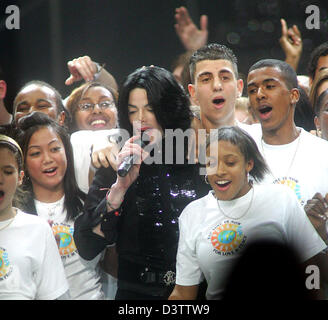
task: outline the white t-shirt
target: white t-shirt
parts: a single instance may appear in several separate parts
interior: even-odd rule
[[[102,148],[108,145],[108,137],[112,135],[118,135],[120,131],[117,129],[113,129],[109,130],[99,130],[95,131],[89,130],[81,130],[74,132],[71,136],[71,144],[73,149],[74,161],[75,174],[77,183],[79,187],[83,192],[88,193],[89,187],[89,170],[91,162],[91,146],[95,144],[97,149]]]
[[[252,125],[247,124],[240,122],[236,120],[236,122],[239,128],[243,129],[244,130],[251,135],[251,133],[252,133],[254,129]]]
[[[207,299],[220,299],[224,288],[224,281],[227,274],[230,270],[232,264],[239,255],[243,248],[254,240],[264,239],[276,241],[294,247],[304,262],[327,247],[315,230],[295,196],[286,186],[278,185],[255,185],[253,188],[254,192],[252,204],[248,212],[239,219],[227,218],[219,209],[216,199],[211,192],[206,196],[190,203],[182,212],[179,219],[180,235],[177,257],[176,284],[186,286],[200,284],[204,274],[208,284],[206,295]],[[220,201],[220,206],[228,216],[237,217],[241,216],[249,206],[252,196],[252,189],[246,195],[231,201]]]
[[[313,135],[301,128],[296,128],[301,130],[299,137],[290,143],[282,145],[270,145],[265,143],[262,139],[262,132],[260,124],[253,124],[249,132],[257,144],[259,150],[265,159],[271,171],[271,174],[267,174],[261,184],[265,183],[284,184],[290,187],[295,193],[303,207],[306,203],[311,198],[318,192],[324,195],[328,192],[328,141],[317,137]]]
[[[59,255],[57,246],[49,224],[38,217],[23,212],[17,209],[17,213],[14,219],[10,225],[0,231],[0,300],[48,300],[57,299],[68,291],[68,284],[65,275],[64,269]],[[5,227],[9,220],[0,223],[0,228]]]
[[[100,270],[97,268],[86,266],[81,260],[74,242],[73,236],[74,230],[74,221],[70,220],[66,222],[66,210],[63,211],[64,197],[58,201],[53,203],[44,203],[37,200],[34,200],[38,215],[45,221],[53,220],[52,228],[53,234],[60,236],[60,244],[59,251],[65,270],[66,275],[69,285],[71,299],[76,300],[101,300],[105,299],[100,278]]]

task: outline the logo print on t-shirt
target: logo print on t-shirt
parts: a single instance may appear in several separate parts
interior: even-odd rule
[[[12,271],[12,267],[10,264],[10,262],[8,257],[8,253],[5,248],[0,247],[0,281],[5,279],[9,276]]]
[[[77,250],[73,238],[74,228],[68,225],[62,224],[53,224],[52,228],[55,235],[59,235],[60,239],[59,250],[59,252],[62,258],[66,258],[75,254]]]
[[[220,255],[229,255],[234,253],[238,251],[245,243],[247,237],[243,234],[241,225],[239,222],[231,220],[225,220],[213,229],[210,234],[209,237],[214,248],[214,252]]]
[[[300,184],[299,186],[298,180],[291,177],[282,177],[273,181],[274,184],[280,184],[288,186],[288,187],[294,191],[299,201],[302,205],[304,204],[304,200],[302,200],[301,191]]]

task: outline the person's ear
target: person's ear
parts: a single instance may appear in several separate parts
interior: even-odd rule
[[[320,126],[319,119],[316,115],[314,118],[314,123],[316,127],[317,130],[320,130]]]
[[[194,102],[198,105],[199,105],[199,102],[196,96],[196,92],[195,85],[193,84],[188,84],[188,89],[190,96]]]
[[[21,186],[23,181],[24,176],[24,172],[25,171],[21,170],[18,175],[18,185]]]
[[[242,79],[238,79],[237,82],[237,98],[240,98],[242,95],[244,84]]]
[[[252,159],[248,161],[246,165],[246,170],[248,174],[253,168],[254,166],[254,160]]]
[[[298,89],[296,88],[292,88],[290,91],[291,104],[292,103],[294,105],[298,102],[300,97],[300,93]]]
[[[64,111],[63,111],[58,115],[57,122],[62,126],[64,126],[65,121],[66,117],[66,115]]]
[[[316,132],[315,130],[316,136],[321,137],[321,131],[319,118],[316,116],[314,118],[314,123],[316,127]]]
[[[7,89],[7,85],[5,81],[4,80],[0,80],[0,99],[4,99],[6,95]]]

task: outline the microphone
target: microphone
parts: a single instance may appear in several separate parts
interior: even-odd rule
[[[136,164],[137,156],[138,155],[132,154],[134,155],[130,155],[124,158],[123,162],[122,162],[117,171],[118,175],[121,177],[125,177],[131,169],[134,164],[135,162]],[[135,139],[134,143],[137,144],[143,148],[146,146],[146,143],[140,138],[136,140]]]

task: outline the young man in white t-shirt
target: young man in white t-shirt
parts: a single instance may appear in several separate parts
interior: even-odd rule
[[[192,83],[188,85],[189,94],[194,102],[200,106],[200,118],[202,126],[205,130],[215,129],[223,126],[236,125],[235,110],[236,99],[241,96],[243,88],[243,81],[238,76],[237,59],[232,50],[223,45],[213,43],[202,47],[192,54],[189,65],[191,80]]]
[[[239,78],[238,72],[237,59],[235,55],[231,49],[223,45],[216,43],[211,43],[200,48],[191,55],[189,63],[189,67],[191,82],[188,86],[188,90],[192,101],[196,103],[200,110],[199,120],[195,119],[194,124],[197,123],[197,127],[193,126],[195,133],[195,138],[198,144],[197,152],[197,156],[200,163],[205,164],[206,160],[203,151],[199,146],[204,146],[206,135],[213,129],[217,129],[226,126],[238,126],[248,132],[251,130],[251,126],[239,122],[236,117],[235,107],[238,98],[241,97],[243,89],[243,80]]]
[[[233,126],[237,125],[249,133],[251,126],[239,122],[236,117],[235,107],[237,99],[241,97],[243,89],[243,80],[239,78],[237,63],[237,58],[231,49],[223,45],[215,43],[211,43],[200,48],[193,53],[190,59],[189,66],[191,82],[188,86],[189,93],[192,99],[200,107],[200,120],[199,129],[205,129],[208,134],[211,129],[216,129],[225,126]]]
[[[247,89],[251,106],[255,115],[260,120],[260,125],[253,125],[251,133],[270,168],[271,173],[266,176],[265,183],[278,183],[287,185],[295,192],[301,204],[305,205],[317,192],[325,196],[328,191],[328,164],[327,160],[328,154],[328,142],[312,135],[301,128],[296,127],[294,119],[295,106],[299,98],[298,84],[295,71],[285,62],[272,59],[265,59],[257,62],[250,68],[247,81]]]
[[[271,173],[266,178],[266,182],[286,184],[294,190],[302,205],[317,192],[324,194],[328,193],[328,164],[326,160],[328,155],[328,142],[314,136],[295,125],[294,118],[295,106],[299,98],[299,94],[296,75],[293,69],[286,63],[280,60],[266,59],[258,62],[251,67],[248,76],[248,92],[251,106],[261,125],[261,131],[258,125],[254,125],[252,135],[256,141],[261,152],[270,167]]]

